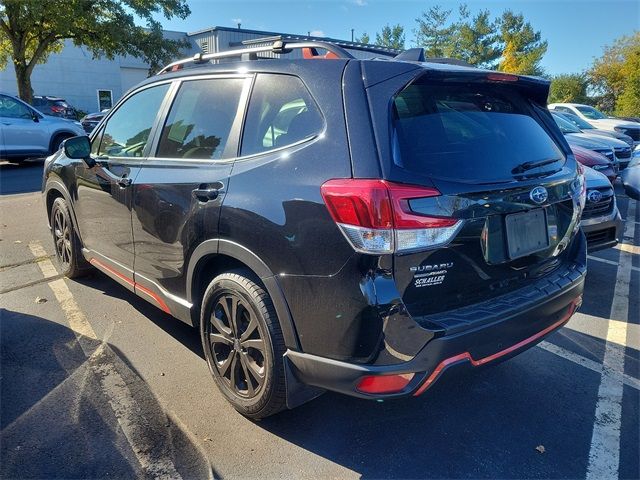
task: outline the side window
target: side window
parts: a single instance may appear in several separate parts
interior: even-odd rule
[[[138,157],[142,156],[159,109],[169,88],[169,84],[163,84],[158,86],[145,89],[135,94],[126,100],[109,119],[102,134],[102,140],[98,149],[98,154],[113,157]]]
[[[220,159],[225,157],[224,152],[232,126],[237,114],[245,79],[220,79],[193,80],[182,83],[171,108],[162,132],[156,156],[164,158],[209,159]],[[237,152],[230,152],[228,156],[234,157]]]
[[[0,95],[0,117],[11,118],[19,118],[32,119],[32,113],[30,109],[21,103],[11,98],[6,96]]]
[[[99,153],[99,149],[102,138],[103,137],[104,127],[98,132],[96,132],[96,134],[91,142],[91,155],[96,157]]]
[[[259,153],[292,144],[319,134],[323,128],[323,120],[319,110],[302,81],[297,77],[289,75],[259,74],[256,79],[252,94],[246,119],[242,142],[241,155],[249,155]]]

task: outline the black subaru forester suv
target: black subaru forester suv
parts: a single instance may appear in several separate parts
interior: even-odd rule
[[[578,224],[584,203],[584,182],[581,170],[546,107],[548,81],[426,60],[414,50],[392,59],[359,60],[331,43],[276,44],[196,57],[173,64],[128,92],[90,135],[67,140],[64,149],[47,160],[42,189],[60,268],[70,279],[94,266],[134,293],[181,320],[199,328],[208,365],[221,393],[245,416],[260,418],[303,403],[328,389],[372,400],[422,394],[449,366],[479,366],[517,354],[565,324],[581,302],[586,266],[586,243]],[[301,49],[305,59],[284,59],[288,51]],[[264,52],[281,58],[259,59]]]

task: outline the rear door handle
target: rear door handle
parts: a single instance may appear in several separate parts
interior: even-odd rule
[[[200,187],[192,191],[193,196],[202,202],[206,202],[210,200],[214,200],[218,197],[223,186],[219,181],[214,184],[210,185],[200,185]]]

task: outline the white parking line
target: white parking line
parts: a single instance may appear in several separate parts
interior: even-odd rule
[[[617,346],[626,344],[629,298],[631,294],[630,288],[632,253],[621,248],[613,299],[609,318],[619,322],[608,322],[607,339],[596,407],[586,479],[591,480],[618,479],[620,456],[620,439],[623,387],[623,380],[619,373],[624,371],[624,349]],[[634,239],[636,202],[629,202],[625,232],[626,237]]]
[[[145,433],[145,420],[140,413],[141,409],[137,404],[126,383],[113,364],[108,361],[106,355],[111,354],[115,355],[106,343],[102,343],[96,351],[95,346],[97,337],[86,317],[77,304],[71,292],[63,279],[53,280],[48,284],[63,310],[69,325],[89,362],[90,368],[99,380],[103,394],[105,395],[119,425],[140,465],[147,475],[157,479],[181,479],[180,475],[169,457],[152,453],[148,445],[153,443]],[[51,260],[47,259],[37,263],[46,278],[57,275],[57,272]],[[45,250],[39,242],[31,242],[29,247],[34,256],[39,257],[46,255]]]
[[[617,262],[590,255],[586,257],[590,260],[596,261],[602,263],[603,263],[610,265],[617,266],[620,264]],[[632,271],[639,271],[640,273],[640,268],[638,267],[632,266],[630,267]]]
[[[568,350],[546,341],[544,341],[537,345],[540,348],[548,352],[582,366],[597,373],[602,374],[603,368],[601,364],[597,362]],[[640,380],[630,376],[622,372],[614,372],[620,375],[624,384],[635,389],[640,390]]]

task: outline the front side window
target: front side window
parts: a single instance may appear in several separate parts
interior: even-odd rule
[[[155,121],[158,111],[169,88],[169,83],[145,89],[128,98],[109,119],[103,132],[98,154],[113,157],[141,157],[148,142],[150,133]]]
[[[213,79],[185,81],[180,87],[163,128],[156,156],[163,158],[206,159],[218,159],[235,156],[235,152],[224,152],[236,116],[245,80],[240,78],[228,79]]]
[[[22,103],[15,100],[11,98],[6,96],[0,95],[0,117],[13,118],[17,118],[32,119],[32,111]]]
[[[243,135],[241,155],[250,155],[289,145],[312,137],[320,133],[324,126],[321,114],[302,81],[297,77],[288,75],[266,74],[259,74],[256,80],[250,102]]]

